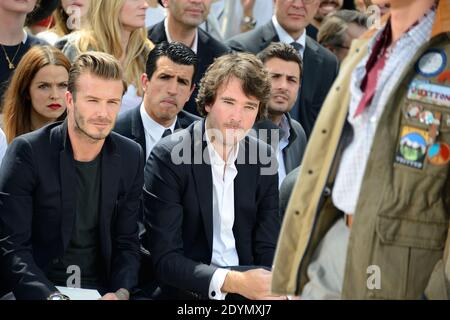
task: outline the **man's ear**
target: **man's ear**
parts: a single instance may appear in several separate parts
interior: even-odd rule
[[[68,111],[72,109],[73,109],[73,96],[71,92],[67,91],[66,91],[65,95],[65,99],[66,105]]]
[[[147,74],[145,73],[144,72],[141,76],[141,84],[144,92],[146,92],[146,90],[147,84],[149,80]]]

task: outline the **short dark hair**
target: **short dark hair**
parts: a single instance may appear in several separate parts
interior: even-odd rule
[[[260,102],[256,121],[266,116],[267,112],[267,106],[270,96],[271,87],[268,73],[261,61],[254,54],[238,52],[240,53],[229,53],[218,58],[210,65],[201,81],[198,95],[196,99],[197,105],[197,109],[200,115],[207,116],[206,106],[213,104],[216,100],[217,92],[220,86],[227,83],[233,77],[239,79],[242,83],[242,89],[245,95],[254,97]]]
[[[156,45],[153,49],[149,54],[146,65],[146,73],[149,80],[155,71],[156,70],[157,62],[160,57],[166,57],[170,59],[174,63],[182,65],[193,66],[194,70],[191,81],[191,88],[194,84],[194,81],[197,70],[198,59],[195,53],[187,46],[180,42],[173,42],[169,43],[165,41]]]
[[[122,80],[123,88],[122,96],[127,90],[127,84],[124,80],[123,75],[123,71],[119,61],[113,56],[103,52],[93,51],[89,51],[78,56],[72,65],[69,73],[68,88],[67,90],[72,93],[74,101],[76,98],[76,94],[77,88],[76,83],[81,74],[88,73],[106,80]]]
[[[298,52],[292,45],[284,43],[278,42],[273,42],[256,56],[265,64],[269,60],[273,58],[278,58],[282,60],[287,61],[294,62],[298,64],[300,72],[299,79],[301,79],[303,71],[303,64],[302,59]]]

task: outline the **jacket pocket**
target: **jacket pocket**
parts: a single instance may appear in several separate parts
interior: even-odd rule
[[[377,220],[376,231],[382,243],[399,246],[420,248],[434,250],[441,250],[444,248],[448,227],[448,222],[419,221],[411,219],[385,216],[378,215]],[[424,211],[423,215],[425,218],[426,214]]]
[[[380,290],[370,290],[367,295],[372,298],[383,299],[419,299],[424,292],[430,277],[432,271],[435,265],[442,256],[448,229],[448,223],[432,221],[426,222],[409,219],[378,215],[376,222],[376,239],[372,259],[372,263],[380,268],[381,282],[381,286]],[[422,212],[423,216],[427,213]]]

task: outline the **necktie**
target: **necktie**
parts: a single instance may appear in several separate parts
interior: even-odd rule
[[[302,46],[300,43],[296,42],[293,42],[289,44],[291,45],[296,49],[299,54],[300,54]]]
[[[163,138],[172,134],[172,131],[170,129],[166,129],[163,133],[161,138]]]

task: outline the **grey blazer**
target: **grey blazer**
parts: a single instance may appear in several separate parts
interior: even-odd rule
[[[283,149],[283,156],[286,173],[287,174],[300,165],[306,147],[307,141],[306,135],[300,123],[292,118],[289,114],[286,114],[290,127],[289,138],[289,142],[287,146]],[[270,129],[281,130],[272,121],[268,119],[258,121],[253,128],[256,130],[258,138],[265,142],[273,147],[271,139],[270,133],[266,135],[258,135],[260,129],[272,130]]]

